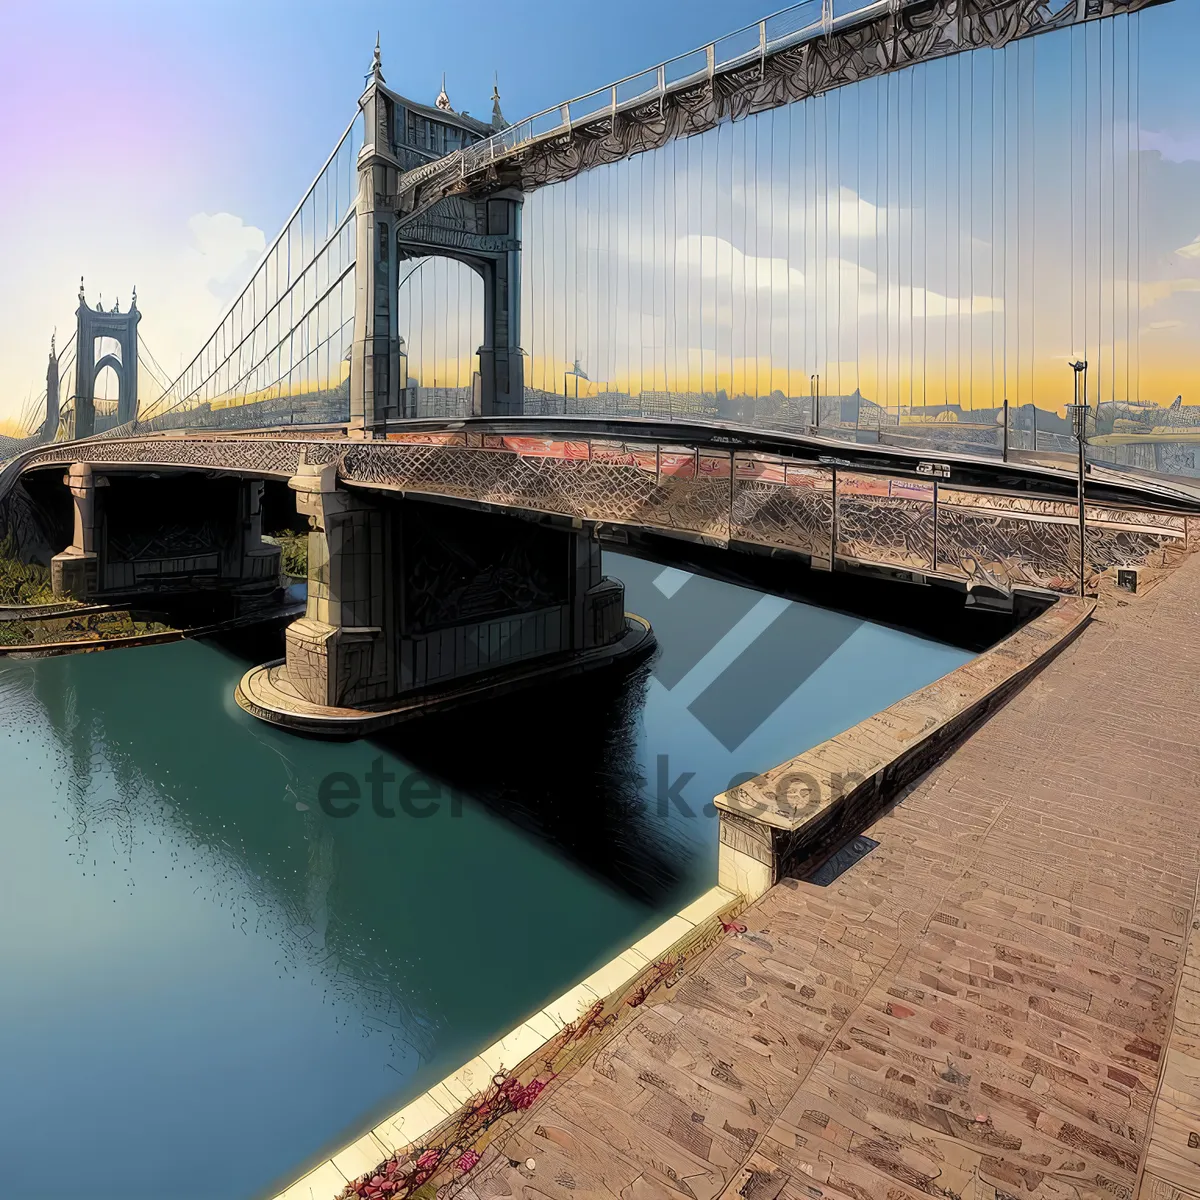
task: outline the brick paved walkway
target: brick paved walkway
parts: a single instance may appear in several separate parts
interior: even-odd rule
[[[748,1200],[914,1200],[927,1195],[965,1200],[1078,1200],[1085,1197],[1200,1197],[1200,933],[1184,966],[1200,864],[1200,555],[1146,596],[1104,607],[1082,636],[872,829],[881,845],[827,889],[790,882],[776,887],[744,916],[749,932],[727,939],[662,1002],[649,1004],[593,1061],[556,1085],[470,1177],[464,1200],[508,1197],[743,1197]]]

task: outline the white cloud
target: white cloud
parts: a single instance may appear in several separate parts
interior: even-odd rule
[[[1177,294],[1184,293],[1200,292],[1200,279],[1192,278],[1171,279],[1141,282],[1139,294],[1141,308],[1150,308]]]
[[[847,187],[840,187],[837,203],[828,215],[830,231],[837,231],[841,236],[858,237],[875,237],[886,232],[888,212],[866,200]]]
[[[785,258],[746,255],[726,239],[714,236],[693,234],[678,239],[676,243],[676,262],[698,267],[701,279],[729,279],[737,290],[765,290],[785,295],[792,290],[801,290],[804,286],[804,274],[792,267]]]
[[[905,209],[881,207],[865,199],[851,188],[844,186],[825,192],[796,192],[780,181],[775,181],[752,191],[743,184],[735,184],[733,195],[735,201],[752,213],[761,231],[772,230],[780,234],[827,231],[830,238],[875,239],[887,231],[890,216],[893,223],[907,213]]]
[[[186,220],[186,238],[178,228],[175,253],[155,259],[148,257],[137,267],[139,305],[144,315],[139,331],[171,379],[199,351],[216,327],[227,306],[249,279],[268,242],[263,231],[230,212],[199,213]],[[143,407],[157,397],[161,387],[143,374],[139,395]]]
[[[974,295],[967,297],[948,296],[933,290],[908,284],[881,282],[874,271],[848,259],[830,259],[828,265],[828,276],[831,281],[839,278],[843,304],[856,306],[858,316],[887,312],[902,325],[907,324],[911,316],[912,321],[930,318],[963,318],[1003,311],[1003,298],[984,295]]]
[[[1158,151],[1165,160],[1177,163],[1189,161],[1200,161],[1200,132],[1192,133],[1180,136],[1171,133],[1139,130],[1138,135],[1140,148]]]
[[[228,282],[233,276],[244,277],[266,248],[266,237],[261,229],[244,223],[241,218],[226,211],[214,214],[198,213],[189,218],[187,225],[193,241],[187,252],[188,258],[194,266],[196,276],[208,284]]]
[[[929,317],[965,317],[999,312],[1003,311],[1004,306],[1002,298],[983,295],[973,295],[969,297],[950,297],[922,288],[901,288],[899,298],[902,307],[911,299],[914,314]]]
[[[86,207],[78,220],[61,224],[61,215],[48,205],[35,210],[23,235],[0,241],[0,255],[12,277],[12,290],[25,300],[12,311],[8,331],[11,352],[0,357],[0,418],[17,414],[31,391],[34,396],[43,388],[50,332],[56,329],[59,348],[67,344],[75,327],[75,297],[81,273],[86,276],[86,296],[94,306],[102,296],[106,308],[118,299],[125,310],[135,283],[142,316],[138,334],[171,378],[186,364],[215,329],[224,309],[250,276],[268,241],[263,231],[229,211],[164,213],[151,206],[145,211],[101,200],[94,208]],[[162,386],[146,368],[139,372],[139,398],[144,405],[157,397]]]

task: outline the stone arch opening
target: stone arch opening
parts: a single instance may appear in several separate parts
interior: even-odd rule
[[[127,390],[125,372],[122,364],[118,358],[110,354],[103,357],[94,365],[92,390],[94,409],[95,432],[115,427]]]
[[[426,417],[470,415],[479,368],[479,350],[484,319],[484,286],[480,272],[470,264],[445,256],[427,256],[402,262],[396,296],[397,329],[401,344],[401,380],[405,415]]]

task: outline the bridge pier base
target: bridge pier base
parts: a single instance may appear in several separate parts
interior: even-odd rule
[[[263,541],[261,506],[264,485],[260,480],[246,479],[212,482],[178,476],[145,480],[119,471],[101,477],[88,463],[73,464],[63,480],[73,498],[74,528],[71,544],[50,560],[54,595],[79,599],[132,599],[152,595],[219,592],[230,598],[236,613],[253,612],[276,600],[280,589],[280,548]]]
[[[264,541],[262,530],[262,501],[265,484],[259,480],[241,480],[238,491],[238,527],[220,566],[220,579],[232,593],[240,610],[253,611],[272,601],[277,594],[281,578],[281,551],[279,546]]]
[[[304,617],[290,625],[285,636],[289,680],[299,696],[309,703],[326,707],[368,703],[386,695],[392,674],[385,639],[384,580],[389,565],[384,548],[389,514],[379,511],[367,501],[338,488],[333,465],[303,473],[291,480],[299,513],[309,518],[307,611]]]
[[[96,494],[97,488],[106,484],[107,480],[96,477],[91,466],[85,463],[72,465],[63,480],[71,494],[74,505],[74,531],[72,543],[63,551],[51,558],[51,579],[54,596],[63,598],[86,599],[94,595],[99,588],[99,559],[96,542],[97,509]]]
[[[291,482],[298,508],[310,521],[307,612],[287,629],[285,659],[253,669],[241,680],[236,699],[248,712],[274,724],[327,736],[354,736],[428,712],[491,696],[555,676],[605,666],[617,659],[650,651],[654,639],[647,623],[624,613],[624,585],[603,576],[600,547],[587,532],[407,498],[399,500],[339,488],[335,466],[305,467]]]

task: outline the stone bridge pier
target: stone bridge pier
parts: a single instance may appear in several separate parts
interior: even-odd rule
[[[51,559],[52,586],[56,596],[90,600],[135,599],[150,595],[218,591],[230,594],[237,609],[251,611],[275,598],[280,587],[280,549],[262,540],[261,505],[264,485],[261,481],[231,477],[216,479],[185,473],[149,476],[123,473],[97,474],[89,463],[72,464],[63,480],[74,502],[74,529],[71,544]]]
[[[343,488],[332,465],[305,467],[291,481],[299,512],[310,520],[307,611],[287,629],[285,659],[252,670],[240,682],[237,699],[244,709],[271,723],[326,736],[356,736],[424,712],[498,694],[561,674],[607,666],[615,660],[650,651],[654,639],[647,623],[624,613],[624,585],[603,575],[600,547],[588,531],[454,506]]]
[[[89,464],[73,464],[63,480],[73,499],[74,517],[74,530],[72,543],[51,560],[52,585],[55,596],[82,599],[93,598],[99,591],[98,555],[96,551],[96,490],[108,482],[102,477],[97,477]]]

